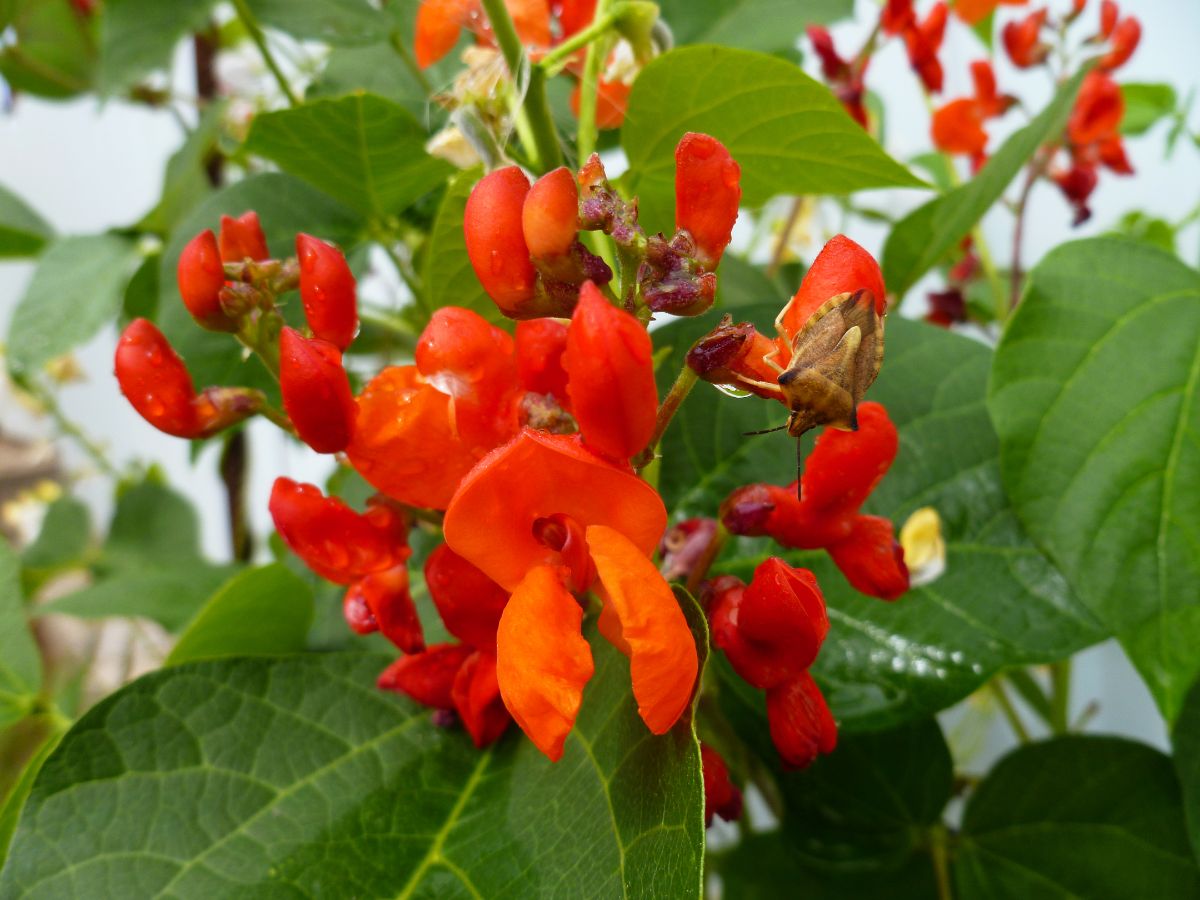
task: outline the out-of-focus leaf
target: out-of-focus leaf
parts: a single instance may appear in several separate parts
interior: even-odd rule
[[[54,238],[53,228],[19,197],[0,185],[0,259],[9,258],[16,258],[36,255],[47,242]]]
[[[220,135],[221,121],[225,108],[224,103],[212,103],[206,107],[197,126],[188,136],[182,147],[171,156],[166,167],[160,200],[138,225],[142,229],[166,235],[185,216],[213,191],[204,164],[215,148]]]
[[[101,22],[101,49],[99,71],[99,88],[105,94],[115,94],[132,85],[150,72],[167,68],[176,45],[185,35],[203,28],[207,23],[214,0],[105,0]]]
[[[1200,861],[1200,681],[1188,692],[1172,733],[1173,759],[1177,775],[1182,786],[1184,811],[1193,850],[1194,857]]]
[[[97,60],[95,36],[95,19],[79,15],[68,0],[14,0],[9,10],[9,20],[6,24],[12,27],[16,40],[0,50],[0,74],[13,89],[49,99],[67,99],[90,89],[94,79]]]
[[[671,28],[676,44],[716,44],[769,53],[793,49],[808,25],[827,24],[850,16],[853,11],[853,0],[806,0],[800,3],[789,0],[725,0],[721,2],[696,2],[692,0],[665,0],[659,3],[661,17]]]
[[[320,41],[333,45],[356,45],[367,44],[386,36],[391,24],[387,15],[365,0],[306,0],[299,2],[292,0],[247,0],[247,5],[261,23],[288,33],[299,39]]]
[[[90,537],[90,521],[87,507],[81,501],[65,495],[48,506],[37,538],[21,553],[21,563],[24,568],[38,570],[52,570],[80,562],[87,548]]]
[[[1120,86],[1125,106],[1125,112],[1120,124],[1121,133],[1127,135],[1139,135],[1144,133],[1160,121],[1171,116],[1177,105],[1177,96],[1175,90],[1169,83],[1125,83]]]
[[[0,540],[0,729],[23,717],[30,709],[36,697],[41,680],[41,665],[37,647],[30,631],[20,585],[20,563],[16,554],[5,541]]]

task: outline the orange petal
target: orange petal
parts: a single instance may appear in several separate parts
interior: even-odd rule
[[[582,608],[563,585],[563,573],[549,566],[537,566],[517,585],[501,618],[497,636],[497,681],[506,707],[522,729],[542,752],[554,762],[561,757],[565,739],[573,726],[581,704],[583,689],[595,671],[590,648],[581,634]]]
[[[424,69],[442,59],[457,43],[461,29],[470,14],[471,0],[423,0],[417,12],[415,28],[415,55],[419,67]]]
[[[948,103],[937,110],[933,115],[931,129],[932,140],[939,149],[946,153],[972,155],[982,153],[986,147],[988,137],[983,125],[983,119],[979,105],[973,98],[959,98]]]
[[[665,531],[667,516],[661,499],[651,486],[625,469],[616,467],[582,448],[577,438],[524,429],[513,441],[484,458],[467,476],[447,510],[444,525],[445,541],[458,553],[507,590],[513,590],[531,568],[540,565],[561,565],[561,553],[540,542],[533,533],[536,520],[562,514],[582,525],[607,525],[622,533],[647,557],[654,550]]]
[[[619,532],[611,528],[598,525],[587,528],[587,542],[605,592],[605,608],[610,608],[620,623],[621,642],[628,648],[634,694],[643,720],[654,734],[663,734],[675,724],[690,700],[698,669],[698,660],[694,638],[675,596],[650,559]]]

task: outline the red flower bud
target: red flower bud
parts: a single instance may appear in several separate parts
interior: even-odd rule
[[[422,627],[409,588],[409,580],[406,566],[402,563],[391,568],[369,574],[354,582],[348,589],[343,608],[365,606],[381,633],[401,650],[410,654],[420,653],[425,647]]]
[[[1127,17],[1116,26],[1111,35],[1112,49],[1099,61],[1099,67],[1107,71],[1112,71],[1124,64],[1134,53],[1140,41],[1141,33],[1141,26],[1139,21],[1132,17]]]
[[[741,197],[740,168],[720,141],[708,135],[688,132],[678,143],[675,153],[676,228],[689,231],[696,244],[697,256],[708,271],[716,269],[725,248],[729,244]]]
[[[714,814],[726,821],[735,821],[741,817],[742,809],[742,796],[740,790],[731,782],[726,764],[720,754],[705,743],[700,743],[702,771],[705,798],[705,815],[706,825],[711,825]]]
[[[767,691],[767,713],[771,736],[786,768],[804,768],[811,764],[819,754],[828,754],[835,749],[837,741],[836,723],[815,681],[806,671],[783,685]]]
[[[495,652],[480,652],[472,653],[464,662],[458,672],[452,688],[452,698],[457,712],[477,748],[482,748],[496,741],[507,728],[511,718],[501,697],[497,675],[497,662]]]
[[[259,410],[263,397],[258,392],[239,388],[209,388],[197,395],[185,365],[158,329],[147,320],[140,318],[130,323],[122,333],[115,354],[114,369],[121,391],[141,416],[154,427],[170,435],[191,439],[208,437],[243,420]]]
[[[407,524],[399,513],[383,503],[370,504],[366,513],[358,514],[338,498],[324,496],[316,486],[281,477],[275,481],[269,503],[270,512],[276,528],[284,542],[317,574],[331,581],[347,585],[367,575],[402,565],[410,554],[407,544]]]
[[[465,643],[477,649],[494,652],[498,623],[510,595],[471,563],[464,559],[443,543],[430,554],[424,566],[425,579],[431,597],[448,631]]]
[[[564,365],[569,377],[567,388],[574,414],[586,443],[593,448],[616,459],[627,460],[646,446],[654,430],[657,411],[657,395],[652,362],[652,345],[649,335],[636,318],[610,304],[591,282],[585,282],[569,329]]]
[[[536,181],[529,190],[522,205],[522,231],[529,255],[538,258],[562,256],[568,252],[576,240],[578,229],[578,189],[573,174],[564,166],[546,174]]]
[[[404,656],[391,663],[378,678],[377,685],[381,689],[399,692],[407,695],[417,702],[436,709],[453,709],[455,705],[452,695],[454,682],[464,662],[474,651],[468,646],[448,643],[429,646],[424,652]]]
[[[563,407],[569,407],[567,388],[567,375],[563,362],[567,344],[568,326],[554,318],[540,318],[517,322],[515,337],[519,384],[525,390],[540,394],[551,394]]]
[[[523,317],[535,294],[536,274],[523,233],[523,206],[530,189],[528,179],[518,167],[511,166],[491,172],[475,185],[467,201],[464,216],[464,235],[469,259],[482,286],[504,314],[514,318]]]
[[[224,262],[240,263],[246,260],[261,261],[268,259],[270,255],[257,213],[253,211],[247,211],[237,218],[226,215],[221,216],[218,242],[221,258]]]
[[[341,251],[329,244],[306,234],[297,234],[296,249],[300,272],[300,292],[307,322],[315,336],[332,343],[343,352],[353,340],[358,327],[355,279]]]
[[[1051,46],[1040,40],[1040,33],[1048,14],[1048,9],[1042,8],[1020,20],[1007,23],[1002,32],[1002,38],[1005,49],[1011,61],[1019,68],[1029,68],[1043,63],[1051,51]]]
[[[854,588],[864,594],[886,600],[895,600],[909,590],[909,575],[901,545],[895,540],[893,526],[890,520],[874,516],[855,516],[847,538],[828,547],[831,558]]]
[[[319,453],[332,453],[344,450],[350,443],[357,411],[347,375],[342,365],[342,354],[334,344],[318,338],[306,339],[299,332],[285,326],[280,337],[280,385],[284,407],[302,440]]]
[[[872,294],[877,311],[882,315],[887,309],[886,290],[879,265],[867,251],[851,239],[839,234],[827,242],[806,273],[799,288],[784,312],[781,323],[784,333],[790,336],[796,334],[812,314],[831,298],[839,294],[865,289]]]
[[[185,305],[192,317],[203,327],[210,330],[232,332],[237,330],[237,323],[223,312],[220,301],[220,293],[225,284],[225,277],[221,254],[216,239],[210,229],[197,235],[186,245],[181,253],[177,268],[177,279],[179,291]]]

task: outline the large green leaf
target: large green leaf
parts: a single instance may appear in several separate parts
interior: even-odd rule
[[[301,39],[322,41],[334,45],[353,45],[370,43],[386,36],[390,26],[389,17],[365,0],[309,0],[299,3],[294,0],[247,0],[247,5],[262,24],[277,28]]]
[[[54,235],[53,228],[19,197],[0,185],[0,259],[21,257],[35,255]]]
[[[303,179],[363,213],[378,218],[401,210],[440,185],[453,170],[448,163],[429,156],[424,149],[427,133],[407,109],[376,95],[358,93],[343,97],[314,100],[299,107],[256,116],[245,149],[276,162],[280,168]]]
[[[674,149],[685,131],[709,133],[721,140],[741,167],[743,202],[754,207],[779,194],[842,194],[869,187],[919,186],[923,183],[887,155],[871,137],[851,119],[828,89],[787,61],[760,53],[706,45],[677,49],[656,58],[640,73],[631,94],[620,138],[631,165],[626,179],[629,192],[640,197],[642,221],[649,231],[672,231],[674,206]]]
[[[1172,736],[1174,765],[1183,790],[1185,814],[1195,858],[1200,861],[1200,681],[1189,692],[1175,724]]]
[[[111,233],[86,236],[60,238],[39,257],[37,269],[11,320],[7,340],[9,365],[16,373],[31,374],[48,361],[71,350],[87,340],[115,317],[120,307],[125,286],[139,257],[134,241]]]
[[[792,50],[808,25],[829,23],[849,16],[853,10],[853,0],[736,0],[721,2],[697,2],[693,0],[665,0],[659,3],[661,16],[671,28],[676,44],[708,43],[766,52]]]
[[[882,373],[867,397],[885,404],[901,435],[897,460],[867,504],[866,511],[890,517],[899,527],[915,509],[932,505],[940,515],[949,554],[943,576],[889,604],[856,593],[822,553],[785,553],[767,538],[734,540],[715,569],[749,579],[755,565],[770,554],[782,555],[815,571],[829,606],[832,626],[815,669],[837,716],[847,728],[873,728],[945,708],[968,694],[1005,666],[1059,659],[1104,636],[1089,613],[1071,595],[1063,579],[1023,534],[1000,483],[997,440],[983,404],[991,354],[984,345],[926,324],[890,317],[887,328],[887,348]],[[722,500],[736,487],[753,482],[787,483],[794,479],[794,449],[786,434],[745,437],[743,433],[782,424],[787,416],[783,405],[758,398],[728,399],[702,384],[692,392],[664,436],[660,488],[673,516],[715,515]],[[656,333],[658,346],[672,345],[672,353],[659,369],[665,381],[673,378],[691,341],[714,323],[711,319],[669,325]],[[773,320],[776,306],[739,308],[738,314],[765,327]]]
[[[4,539],[0,541],[0,728],[20,719],[29,711],[38,691],[41,680],[41,666],[37,647],[30,631],[22,596],[19,574],[19,559]]]
[[[883,732],[843,735],[836,750],[804,771],[780,775],[779,784],[784,802],[782,827],[776,834],[749,837],[718,865],[726,895],[731,898],[784,896],[795,892],[793,878],[805,887],[805,897],[897,896],[927,898],[934,894],[934,867],[928,852],[930,829],[936,826],[950,797],[953,778],[951,756],[935,720],[924,720]],[[746,705],[722,685],[720,700],[740,735],[767,733],[762,711]]]
[[[118,616],[145,616],[156,620],[172,631],[188,621],[231,572],[229,567],[210,564],[200,555],[198,524],[195,512],[183,497],[151,479],[123,490],[118,500],[108,537],[93,567],[93,585],[38,607],[38,612],[56,612],[87,618]]]
[[[99,88],[108,95],[118,93],[152,71],[168,68],[175,45],[187,34],[204,28],[215,0],[173,0],[169,3],[158,0],[106,0],[101,21],[101,54],[99,72]]]
[[[1125,111],[1120,124],[1121,134],[1138,135],[1143,134],[1159,121],[1170,116],[1176,108],[1177,98],[1175,90],[1169,83],[1126,83],[1121,85],[1121,91],[1125,106]]]
[[[355,244],[364,225],[360,216],[294,177],[276,172],[252,176],[214,193],[191,211],[175,228],[162,256],[159,283],[158,325],[184,358],[198,386],[221,384],[247,384],[270,389],[272,381],[255,359],[245,360],[240,344],[227,334],[204,331],[189,316],[178,295],[176,273],[179,256],[186,243],[200,231],[217,228],[221,214],[239,215],[248,210],[257,210],[272,253],[279,258],[293,255],[296,232],[305,232],[336,243],[348,250]]]
[[[1001,457],[1005,487],[1027,529],[1062,570],[1082,600],[1121,641],[1169,720],[1178,713],[1184,694],[1200,671],[1200,504],[1200,343],[1200,275],[1167,253],[1144,244],[1112,239],[1092,239],[1057,247],[1030,275],[1023,299],[996,352],[989,406],[1003,445]]]
[[[0,22],[0,30],[10,29],[15,41],[6,40],[0,52],[0,74],[13,90],[53,99],[64,99],[78,95],[91,87],[97,63],[94,18],[79,15],[70,0],[9,0],[7,9],[0,7],[0,14],[7,14]]]
[[[951,252],[1000,198],[1011,181],[1041,146],[1063,130],[1085,73],[1081,72],[1060,88],[1051,103],[1028,125],[1009,137],[970,181],[922,205],[896,224],[889,235],[882,254],[882,267],[888,290],[901,296],[925,273]]]
[[[1188,847],[1179,785],[1168,758],[1150,747],[1120,739],[1076,736],[1021,747],[1000,762],[971,797],[964,817],[955,869],[959,898],[1087,898],[1091,900],[1127,900],[1134,897],[1186,898],[1200,895],[1200,873]]]
[[[63,496],[48,506],[38,536],[21,554],[21,567],[37,570],[51,570],[81,561],[90,538],[90,521],[87,506],[72,496]]]
[[[638,720],[625,659],[590,629],[598,668],[560,763],[549,763],[515,728],[491,750],[478,751],[462,731],[434,727],[429,712],[372,686],[387,657],[347,654],[195,663],[155,673],[136,682],[85,715],[46,764],[27,803],[0,886],[3,897],[70,897],[100,883],[110,895],[191,897],[291,895],[431,897],[701,897],[703,799],[697,746],[688,726],[654,738]]]
[[[221,657],[283,654],[303,650],[314,613],[313,593],[308,584],[281,564],[277,563],[238,574],[220,589],[205,605],[183,631],[166,661],[167,665]]]

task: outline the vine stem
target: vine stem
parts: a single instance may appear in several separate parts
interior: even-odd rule
[[[1019,302],[1023,278],[1021,258],[1025,217],[1030,196],[1033,188],[1044,173],[1045,163],[1036,158],[1028,166],[1025,182],[1022,186],[1014,211],[1015,218],[1011,267],[1010,271],[1011,287],[1009,302],[1009,310],[1015,309]]]
[[[654,459],[657,446],[675,414],[698,380],[698,376],[685,362],[670,389],[658,409],[653,433],[646,447],[637,457],[634,462],[635,469],[640,472]]]
[[[546,72],[541,67],[529,64],[513,21],[503,0],[481,0],[498,45],[513,79],[514,85],[518,83],[522,74],[527,74],[528,78],[523,101],[519,105],[517,116],[525,127],[517,130],[528,135],[529,144],[526,148],[537,169],[543,173],[563,164],[563,156],[550,111],[546,91]]]
[[[265,63],[291,107],[301,105],[268,45],[260,25],[245,0],[231,0],[236,12],[252,40],[256,45]]]
[[[939,900],[954,900],[949,871],[949,859],[947,843],[948,833],[946,827],[941,823],[930,828],[930,851],[934,867]]]
[[[1070,729],[1069,714],[1071,685],[1072,665],[1070,658],[1054,663],[1051,667],[1051,679],[1052,683],[1051,704],[1052,713],[1050,727],[1055,735],[1067,734]]]
[[[581,167],[594,152],[597,141],[596,113],[598,100],[599,78],[604,61],[604,41],[593,40],[588,46],[580,88],[580,104],[578,120],[577,138],[578,160]],[[609,14],[610,0],[597,0],[593,22],[601,20]]]
[[[995,697],[1005,717],[1020,743],[1025,744],[1030,742],[1031,737],[1026,727],[1020,718],[1015,707],[1001,683],[998,679],[993,679],[989,684],[989,688]]]
[[[617,16],[611,11],[602,16],[598,15],[593,19],[592,23],[549,51],[539,60],[538,65],[546,70],[548,74],[555,74],[560,66],[577,50],[590,44],[607,33],[617,21]]]

